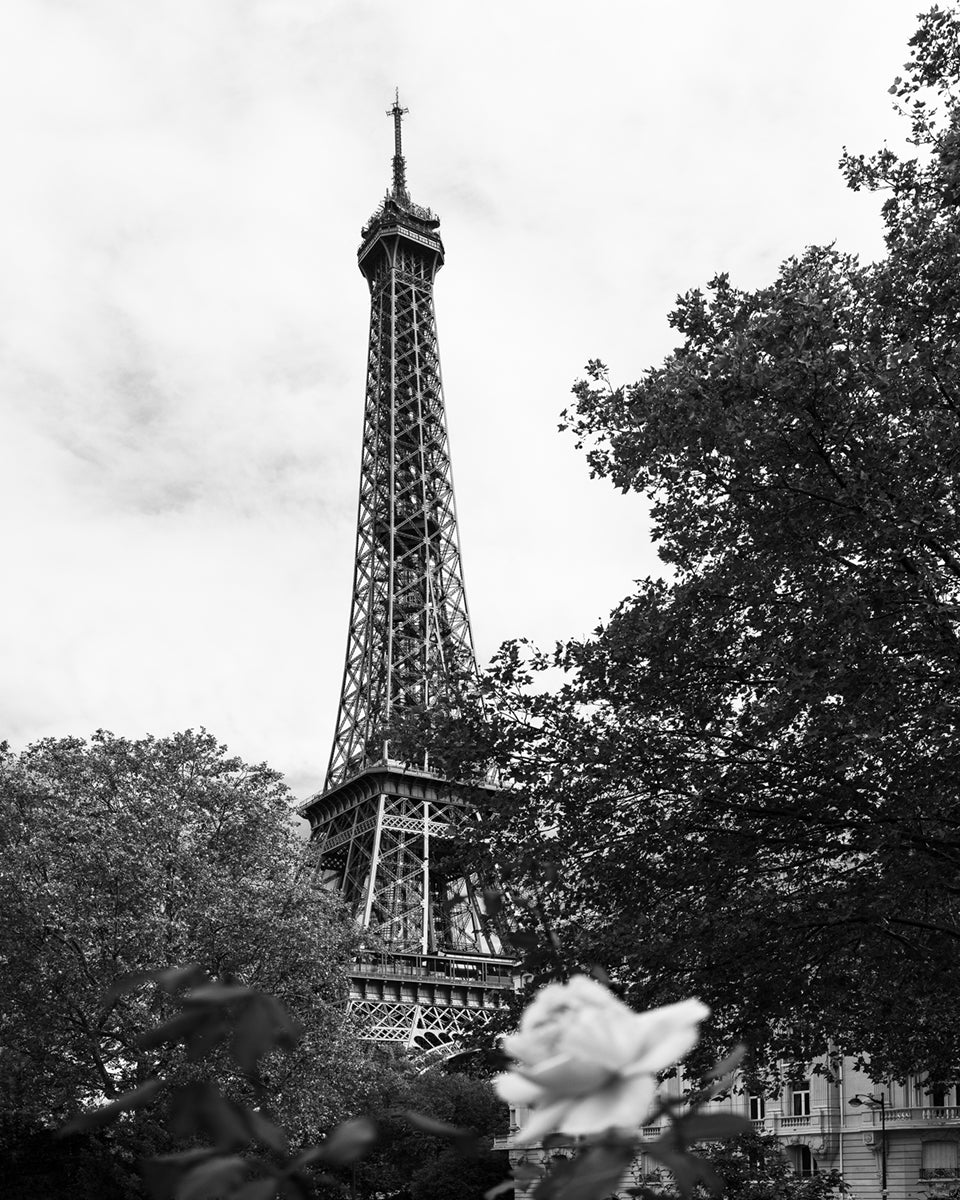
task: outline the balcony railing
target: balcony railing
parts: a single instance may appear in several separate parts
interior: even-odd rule
[[[881,1125],[879,1108],[862,1110],[859,1115],[843,1114],[828,1110],[815,1110],[809,1115],[778,1114],[770,1112],[768,1107],[766,1117],[752,1120],[753,1129],[760,1134],[805,1130],[818,1131],[822,1129],[836,1131],[842,1128],[867,1128],[879,1130]],[[884,1113],[887,1130],[914,1127],[960,1126],[960,1106],[949,1106],[937,1107],[923,1106],[906,1108],[886,1108]]]
[[[960,1106],[944,1106],[938,1107],[925,1106],[905,1108],[886,1108],[884,1115],[887,1128],[909,1125],[931,1126],[960,1124]],[[861,1112],[861,1125],[880,1128],[881,1123],[879,1107]]]
[[[781,1114],[768,1111],[764,1117],[751,1119],[751,1123],[755,1132],[759,1134],[768,1134],[805,1132],[816,1133],[830,1128],[831,1113],[816,1109],[812,1113],[803,1115]]]
[[[354,976],[368,976],[500,988],[512,987],[514,978],[512,964],[505,962],[434,955],[380,953],[363,951],[350,969]]]

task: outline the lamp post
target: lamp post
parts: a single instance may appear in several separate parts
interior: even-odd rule
[[[886,1157],[885,1098],[882,1092],[878,1097],[871,1094],[857,1094],[848,1101],[849,1105],[855,1107],[866,1105],[875,1110],[879,1110],[881,1127],[881,1192],[882,1200],[887,1200],[887,1161]]]

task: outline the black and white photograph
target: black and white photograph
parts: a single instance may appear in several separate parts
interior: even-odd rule
[[[0,179],[0,508],[4,569],[0,649],[0,1188],[12,1200],[960,1200],[960,6],[956,0],[813,0],[804,7],[740,0],[465,3],[453,0],[3,0],[0,11],[4,167]]]

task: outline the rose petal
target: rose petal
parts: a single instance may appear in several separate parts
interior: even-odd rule
[[[549,983],[539,991],[521,1016],[520,1033],[524,1034],[564,1018],[570,1013],[585,1008],[604,1010],[611,1004],[620,1004],[599,982],[578,974],[565,983]]]
[[[553,1019],[558,1013],[567,1011],[570,1006],[570,999],[568,995],[566,985],[559,983],[550,983],[539,990],[521,1016],[520,1031],[525,1032]]]
[[[578,974],[571,977],[566,986],[569,997],[590,1005],[605,1008],[612,1003],[626,1008],[604,985],[591,977],[582,974]]]
[[[635,1014],[595,980],[580,974],[564,984],[551,983],[541,989],[522,1014],[518,1032],[504,1038],[502,1044],[505,1052],[522,1062],[531,1065],[556,1055],[562,1050],[566,1032],[572,1023],[582,1021],[602,1027],[612,1014],[635,1018]]]
[[[534,1110],[525,1124],[512,1139],[515,1145],[530,1145],[540,1142],[551,1133],[562,1127],[564,1118],[573,1101],[562,1100],[551,1104],[548,1104]]]
[[[548,1097],[542,1088],[516,1073],[510,1073],[495,1077],[493,1081],[494,1087],[498,1094],[506,1103],[516,1105],[532,1105],[540,1103]]]
[[[655,1074],[665,1068],[678,1062],[697,1044],[699,1034],[696,1029],[671,1033],[657,1043],[639,1062],[625,1069],[622,1074],[640,1073]]]
[[[637,1056],[637,1046],[645,1044],[645,1037],[638,1038],[635,1028],[638,1015],[626,1009],[623,1014],[618,1013],[604,1014],[604,1020],[599,1020],[591,1014],[582,1013],[570,1022],[560,1042],[562,1049],[572,1056],[594,1060],[615,1072],[632,1063]]]
[[[653,1104],[656,1091],[656,1081],[650,1076],[637,1076],[630,1079],[621,1080],[596,1093],[574,1101],[566,1113],[559,1127],[563,1132],[575,1135],[583,1135],[602,1132],[612,1127],[634,1131],[642,1125]]]
[[[568,1097],[579,1096],[601,1088],[611,1081],[612,1072],[600,1063],[567,1056],[558,1056],[530,1067],[519,1066],[516,1072],[532,1083],[537,1084],[553,1096]]]
[[[638,1015],[636,1026],[630,1031],[636,1039],[635,1050],[632,1060],[633,1065],[642,1064],[643,1071],[654,1073],[678,1061],[696,1044],[699,1034],[697,1023],[709,1015],[709,1009],[698,1000],[688,1000]]]

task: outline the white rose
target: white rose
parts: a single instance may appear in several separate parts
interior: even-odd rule
[[[698,1023],[709,1014],[709,1009],[695,998],[639,1014],[622,1003],[597,981],[579,974],[564,984],[550,984],[543,988],[524,1011],[518,1032],[503,1039],[504,1050],[519,1062],[515,1070],[494,1080],[497,1092],[508,1104],[528,1106],[535,1110],[515,1140],[518,1144],[534,1144],[556,1130],[571,1135],[596,1134],[612,1128],[636,1131],[651,1110],[656,1090],[656,1074],[684,1056],[698,1042]]]

